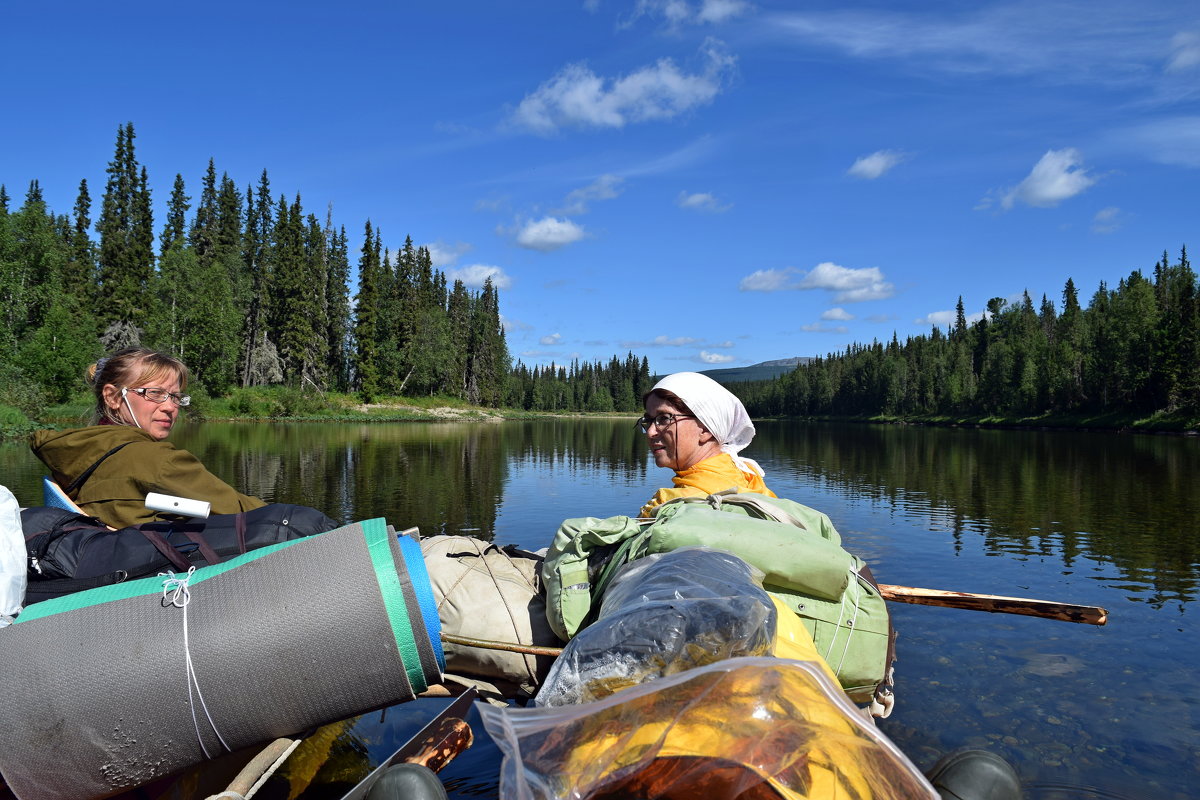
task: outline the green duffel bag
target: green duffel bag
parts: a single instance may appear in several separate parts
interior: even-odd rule
[[[597,607],[611,575],[622,565],[651,553],[666,552],[686,546],[710,547],[732,553],[763,572],[763,588],[777,596],[802,619],[817,648],[854,702],[890,704],[891,628],[887,608],[863,561],[840,547],[840,536],[825,514],[793,501],[752,493],[725,493],[704,497],[679,499],[663,505],[649,523],[626,517],[570,519],[563,522],[549,550],[543,570],[549,624],[561,638],[568,639],[589,621],[593,606]],[[877,708],[876,713],[884,715],[887,708]]]

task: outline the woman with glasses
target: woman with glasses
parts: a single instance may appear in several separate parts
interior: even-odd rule
[[[96,404],[93,425],[75,430],[35,432],[31,441],[33,451],[50,469],[54,480],[88,514],[117,529],[154,520],[157,513],[144,506],[146,494],[153,492],[210,502],[212,514],[235,513],[264,506],[264,501],[238,492],[209,472],[195,456],[166,442],[182,408],[191,402],[185,391],[189,371],[182,362],[166,354],[143,348],[126,348],[88,367],[86,377],[94,392]]]
[[[641,516],[652,516],[656,507],[675,498],[690,496],[705,496],[731,488],[776,496],[765,486],[762,470],[756,462],[738,455],[753,439],[755,429],[742,402],[734,395],[711,378],[695,372],[680,372],[661,379],[644,398],[645,415],[638,421],[638,426],[646,435],[656,466],[673,469],[673,488],[660,489],[641,510]]]

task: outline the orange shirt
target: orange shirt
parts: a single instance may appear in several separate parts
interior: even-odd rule
[[[657,506],[676,498],[695,496],[702,497],[732,488],[742,491],[761,493],[771,497],[777,497],[765,484],[762,478],[756,474],[744,471],[737,466],[729,454],[721,453],[696,463],[687,469],[676,472],[673,479],[674,488],[659,489],[639,512],[639,517],[651,516]]]

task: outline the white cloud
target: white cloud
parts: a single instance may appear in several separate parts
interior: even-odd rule
[[[626,27],[642,16],[650,17],[661,16],[671,30],[685,24],[719,24],[747,12],[752,7],[744,0],[701,0],[697,3],[692,3],[685,0],[639,0],[628,21],[622,24]]]
[[[461,256],[473,249],[470,244],[462,242],[451,244],[439,241],[425,245],[429,253],[433,266],[439,268],[453,266]]]
[[[1005,209],[1010,209],[1018,200],[1034,207],[1052,207],[1081,193],[1096,183],[1097,178],[1089,175],[1082,165],[1082,155],[1074,148],[1066,148],[1059,150],[1048,150],[1032,169],[1028,176],[1004,195],[1000,205]]]
[[[1135,148],[1145,157],[1158,163],[1196,168],[1200,166],[1200,115],[1158,119],[1135,126],[1114,131],[1106,140],[1109,144],[1125,148]]]
[[[669,337],[665,335],[660,335],[649,341],[621,341],[620,347],[628,349],[650,347],[661,347],[665,346],[676,347],[688,346],[700,342],[699,339],[691,337]]]
[[[788,267],[781,270],[777,269],[758,270],[742,278],[739,284],[739,291],[755,291],[770,292],[798,288],[798,284],[794,278],[802,272],[798,268]]]
[[[685,191],[681,191],[676,201],[678,206],[685,209],[717,213],[725,212],[731,208],[732,204],[721,204],[712,193],[689,193]]]
[[[847,312],[843,309],[839,307],[834,307],[821,314],[821,320],[834,321],[847,321],[855,319],[855,316]]]
[[[1200,33],[1193,31],[1186,31],[1175,34],[1171,41],[1172,54],[1165,68],[1168,72],[1184,71],[1200,65]]]
[[[492,197],[482,198],[477,200],[474,205],[475,211],[494,212],[508,210],[511,206],[511,199],[507,196],[490,196]]]
[[[952,310],[944,310],[929,313],[924,317],[915,319],[914,324],[931,325],[935,325],[946,330],[953,326],[956,319],[956,311]]]
[[[715,342],[710,343],[706,346],[714,348],[730,348],[734,347],[734,343],[729,340],[725,340],[727,341],[717,343]]]
[[[557,212],[570,215],[587,213],[589,203],[593,201],[614,199],[620,195],[623,178],[610,174],[600,176],[588,186],[573,190],[567,195],[564,207]]]
[[[703,363],[710,364],[714,364],[729,363],[735,359],[734,355],[709,352],[705,350],[701,350],[699,354],[699,358]]]
[[[1094,215],[1091,228],[1094,233],[1103,234],[1113,233],[1121,227],[1122,221],[1120,209],[1116,207],[1107,207],[1100,210]]]
[[[700,22],[713,23],[719,23],[743,13],[749,9],[749,3],[738,0],[702,0],[699,11],[696,16]]]
[[[859,157],[847,171],[848,174],[854,177],[870,180],[877,179],[909,157],[906,152],[894,150],[879,150],[869,155]]]
[[[759,270],[743,278],[739,284],[740,291],[758,291],[769,292],[785,290],[804,290],[821,289],[835,292],[834,303],[850,303],[889,298],[894,294],[895,286],[886,280],[883,272],[877,268],[850,269],[830,262],[822,262],[806,273],[794,267],[779,269]]]
[[[1031,76],[1042,82],[1136,86],[1160,80],[1165,44],[1178,34],[1183,18],[1182,6],[1172,3],[1136,3],[1096,0],[1082,4],[1073,0],[1013,0],[1003,3],[965,4],[949,12],[917,6],[915,11],[892,11],[886,6],[868,10],[788,11],[763,18],[764,29],[800,42],[833,48],[856,58],[890,60],[919,71]],[[1186,37],[1173,41],[1174,52],[1167,67],[1178,70],[1191,61],[1191,43]]]
[[[835,333],[842,334],[847,333],[849,329],[845,326],[827,326],[820,323],[812,323],[800,326],[800,330],[804,332],[821,333]]]
[[[833,302],[846,303],[889,298],[894,294],[894,285],[886,281],[882,271],[875,267],[858,269],[847,268],[830,262],[822,262],[808,272],[796,288],[801,289],[822,289],[837,292]]]
[[[709,39],[701,49],[705,64],[701,72],[689,74],[681,71],[669,57],[624,76],[611,80],[598,76],[582,63],[569,65],[522,100],[512,116],[516,123],[537,133],[550,134],[564,127],[623,128],[626,124],[672,118],[692,109],[712,102],[734,68],[735,58],[726,53],[723,43]]]
[[[914,320],[914,324],[929,325],[935,325],[942,329],[949,330],[953,327],[956,322],[957,314],[956,310],[943,310],[939,311],[931,312],[925,316]],[[985,311],[975,313],[965,316],[965,321],[968,326],[980,320],[986,315]]]
[[[505,332],[532,330],[532,326],[517,319],[506,317],[502,314],[500,316],[501,324]]]
[[[541,337],[539,340],[539,344],[546,346],[557,346],[561,341],[562,337],[560,333],[555,333],[550,335]]]
[[[539,220],[527,222],[517,235],[517,244],[524,248],[547,252],[557,249],[580,240],[586,235],[584,229],[569,219],[548,216]]]
[[[494,287],[498,289],[509,289],[512,285],[512,279],[500,267],[483,264],[474,264],[459,268],[451,269],[446,271],[447,280],[452,285],[455,280],[461,280],[466,286],[474,288],[481,288],[489,277]]]

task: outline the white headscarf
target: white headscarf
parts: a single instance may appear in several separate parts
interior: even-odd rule
[[[661,389],[672,393],[680,398],[707,430],[719,440],[721,450],[731,456],[738,467],[743,471],[763,476],[763,470],[755,461],[737,454],[753,440],[755,429],[743,404],[738,398],[711,378],[696,372],[680,372],[666,376],[654,386],[652,391]]]

